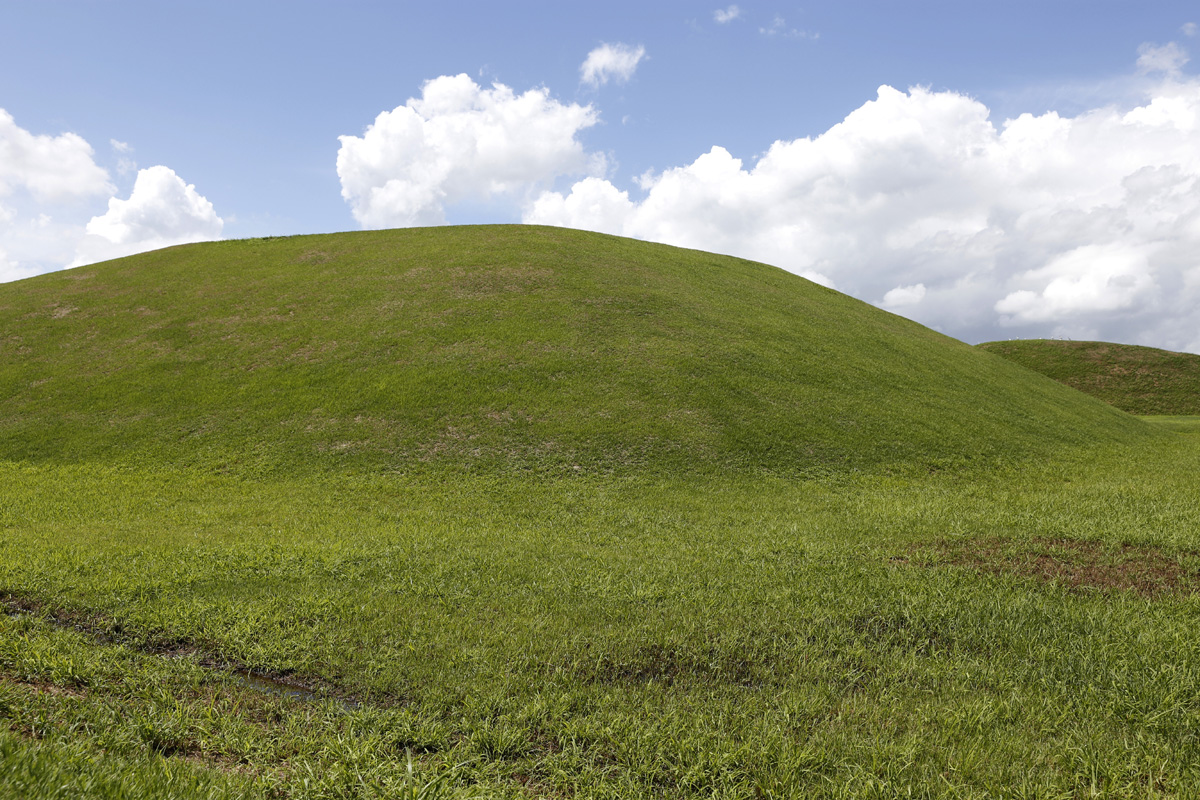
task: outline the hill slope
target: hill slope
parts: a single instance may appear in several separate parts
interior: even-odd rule
[[[734,258],[570,230],[515,225],[365,232],[209,243],[177,247],[0,286],[0,459],[61,462],[98,460],[187,465],[246,473],[301,473],[326,470],[525,469],[561,471],[731,469],[808,470],[1028,455],[1067,444],[1152,436],[1145,424],[1006,361],[775,268]]]
[[[1100,342],[1045,340],[1015,340],[979,344],[979,348],[1006,358],[1132,414],[1147,415],[1200,415],[1200,355],[1174,352],[1147,347]]]

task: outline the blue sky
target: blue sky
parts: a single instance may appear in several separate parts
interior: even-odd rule
[[[0,130],[0,279],[10,279],[177,241],[321,232],[430,222],[536,222],[573,225],[766,260],[970,341],[1035,335],[1111,339],[1200,352],[1200,264],[1185,255],[1200,239],[1200,182],[1200,90],[1186,53],[1199,45],[1200,8],[1182,2],[1024,2],[652,3],[66,2],[6,3],[0,59],[0,106],[12,121]],[[380,122],[376,117],[420,98],[430,80],[459,106],[426,105]],[[582,80],[585,58],[608,44],[605,82]],[[493,159],[478,149],[495,135],[508,138]],[[1057,143],[1064,148],[1053,163],[1030,163]],[[424,150],[395,154],[414,145],[412,125],[422,126]],[[507,110],[521,107],[524,122],[504,131]],[[1030,118],[1004,139],[1006,119]],[[474,87],[434,80],[464,74]],[[437,177],[424,174],[432,161],[444,165]]]

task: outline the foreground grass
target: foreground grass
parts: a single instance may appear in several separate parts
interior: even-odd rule
[[[446,480],[351,477],[281,482],[84,466],[0,465],[0,589],[14,613],[0,621],[0,792],[12,796],[64,796],[56,786],[90,786],[96,795],[350,797],[441,795],[622,797],[1193,796],[1200,781],[1200,627],[1195,590],[1200,589],[1200,438],[1180,435],[1120,448],[1109,446],[1000,470],[913,475],[849,474],[802,482],[734,475],[720,481],[574,478],[550,482],[477,476]],[[1020,565],[1080,557],[1064,540],[1089,541],[1088,556],[1118,569],[1133,546],[1176,565],[1148,589],[1080,584]],[[234,667],[282,677],[313,690],[315,701],[256,691],[237,680]],[[963,549],[1001,553],[993,563],[958,558]]]

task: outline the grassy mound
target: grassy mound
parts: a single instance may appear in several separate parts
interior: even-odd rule
[[[177,247],[0,286],[0,458],[35,462],[152,462],[256,474],[304,474],[318,471],[529,470],[543,472],[762,469],[787,472],[1016,457],[1075,443],[1124,440],[1150,435],[1144,424],[1006,361],[778,269],[734,258],[572,230],[513,226],[483,226],[352,233],[209,243]]]
[[[1132,414],[1145,415],[1200,415],[1200,355],[1173,352],[1147,347],[1100,342],[1044,340],[1017,340],[985,343],[978,347],[1006,358]]]

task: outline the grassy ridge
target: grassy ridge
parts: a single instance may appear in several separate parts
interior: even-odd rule
[[[1200,415],[1200,355],[1167,351],[1148,347],[1100,342],[1047,340],[1016,340],[984,343],[977,347],[1006,358],[1132,414],[1143,415]]]
[[[1148,434],[1140,423],[942,335],[777,269],[747,261],[578,231],[514,226],[479,226],[222,242],[179,247],[0,286],[0,393],[0,457],[29,461],[148,461],[275,475],[329,471],[496,470],[657,472],[740,469],[798,472],[904,463],[935,464],[1046,453],[1063,444],[1131,440]]]

